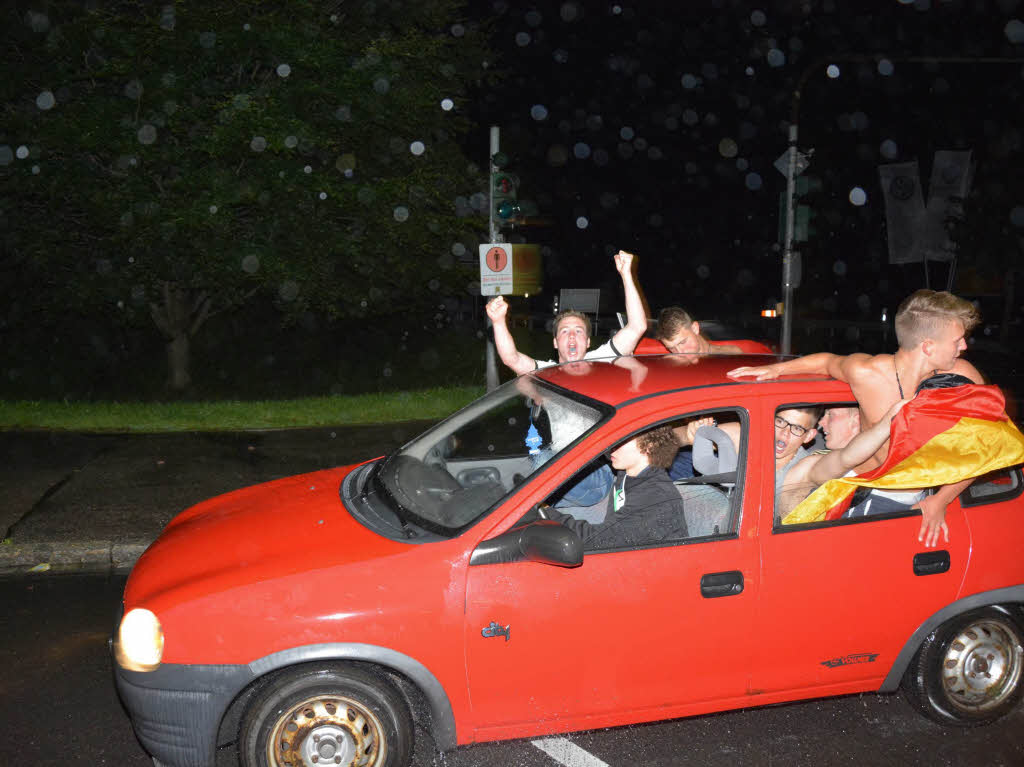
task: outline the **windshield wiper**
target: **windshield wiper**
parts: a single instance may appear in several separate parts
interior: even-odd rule
[[[389,457],[384,457],[373,465],[364,487],[364,497],[368,497],[372,494],[380,496],[398,520],[403,534],[406,538],[411,539],[419,536],[420,532],[410,524],[408,517],[409,512],[404,507],[387,488],[379,476],[381,468]]]

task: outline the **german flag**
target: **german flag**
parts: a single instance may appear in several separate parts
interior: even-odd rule
[[[961,386],[921,390],[892,420],[888,455],[881,466],[861,476],[829,480],[820,486],[782,519],[783,524],[797,524],[836,519],[844,513],[855,490],[859,487],[906,490],[945,486],[1024,462],[1024,436],[1005,414],[1005,398],[997,386],[970,384]]]

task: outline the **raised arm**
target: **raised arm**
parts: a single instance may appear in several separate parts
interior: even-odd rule
[[[503,296],[497,296],[489,301],[486,305],[486,312],[493,324],[494,339],[495,345],[502,362],[518,375],[535,370],[538,363],[532,358],[518,351],[507,325],[507,319],[508,305]]]
[[[632,268],[634,258],[633,254],[620,250],[614,257],[615,266],[622,279],[625,298],[625,304],[627,323],[612,336],[612,343],[617,351],[622,355],[628,355],[632,354],[637,344],[647,329],[647,320],[642,300],[633,275]]]
[[[894,404],[882,419],[870,428],[860,432],[843,448],[829,452],[816,461],[808,473],[808,478],[815,486],[828,480],[840,477],[869,459],[889,438],[892,418],[910,399],[903,399]]]
[[[757,380],[768,380],[784,375],[802,374],[807,375],[827,375],[845,382],[850,382],[856,370],[870,360],[870,356],[865,354],[837,355],[830,353],[816,353],[795,359],[763,366],[746,366],[731,370],[726,374],[731,377],[753,376]]]

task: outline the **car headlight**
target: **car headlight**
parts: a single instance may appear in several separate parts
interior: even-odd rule
[[[164,644],[164,637],[161,625],[154,613],[144,608],[134,608],[123,617],[119,626],[115,646],[115,657],[119,665],[126,669],[134,671],[153,671],[160,665]]]

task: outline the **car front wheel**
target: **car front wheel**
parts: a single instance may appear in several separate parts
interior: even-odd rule
[[[904,686],[910,699],[924,714],[941,723],[971,726],[989,723],[1011,710],[1021,697],[1024,662],[1024,632],[1017,618],[1001,608],[992,607],[972,611],[949,621],[934,632],[925,640],[904,676]]]
[[[278,676],[256,694],[242,719],[238,749],[241,764],[245,767],[325,767],[332,765],[359,767],[405,767],[410,761],[413,743],[413,724],[408,708],[400,695],[386,679],[370,671],[348,666],[306,667]]]

